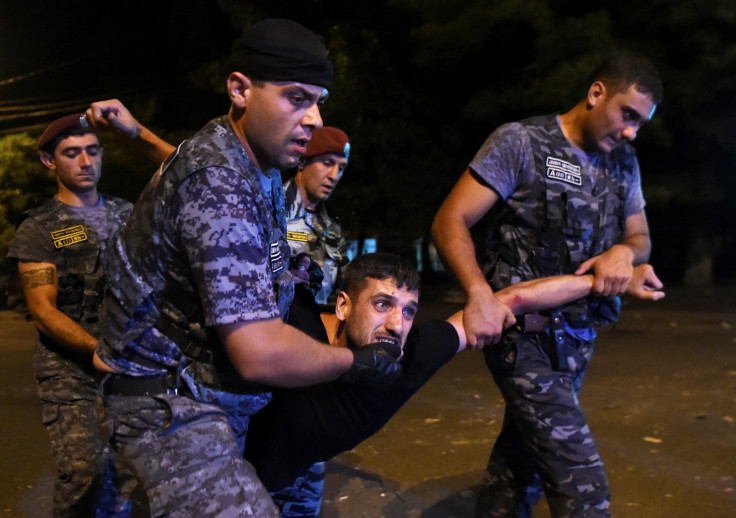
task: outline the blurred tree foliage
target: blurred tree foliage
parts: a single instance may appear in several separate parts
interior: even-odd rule
[[[20,213],[53,195],[56,188],[55,175],[39,162],[36,141],[26,133],[8,135],[0,137],[0,253],[4,259],[7,253]]]
[[[606,54],[621,50],[641,51],[659,67],[665,84],[665,98],[653,121],[641,131],[637,143],[654,242],[653,261],[665,276],[680,277],[687,266],[707,255],[714,257],[716,269],[733,270],[735,212],[730,201],[736,187],[731,169],[736,158],[731,140],[736,131],[736,105],[727,101],[736,91],[736,3],[726,0],[657,0],[595,3],[569,0],[390,0],[249,2],[246,7],[234,0],[219,0],[238,27],[267,16],[293,17],[326,37],[337,74],[331,96],[322,113],[326,123],[344,128],[354,142],[349,170],[329,204],[351,237],[380,236],[383,246],[403,250],[415,237],[427,237],[434,212],[483,141],[498,124],[536,114],[567,110],[585,93],[590,71]]]
[[[619,50],[634,50],[649,56],[663,75],[666,96],[654,119],[640,133],[637,143],[654,244],[653,263],[665,277],[681,276],[686,267],[707,255],[714,258],[716,270],[733,275],[735,211],[730,201],[736,188],[732,167],[736,158],[731,140],[736,132],[736,105],[729,101],[736,91],[736,3],[729,0],[666,0],[594,2],[571,0],[255,0],[217,0],[231,27],[219,27],[217,37],[237,34],[241,28],[267,16],[296,19],[324,36],[337,71],[330,98],[322,111],[325,123],[345,129],[353,142],[350,167],[329,204],[350,238],[378,237],[381,248],[407,252],[413,238],[428,237],[432,218],[442,200],[490,132],[501,123],[537,114],[567,110],[586,92],[589,72],[605,54]],[[225,55],[220,60],[192,59],[188,80],[197,88],[196,98],[181,103],[169,95],[130,104],[135,115],[154,128],[166,128],[169,140],[177,142],[228,108],[223,89]],[[123,145],[103,138],[106,154],[102,190],[133,199],[155,168]]]

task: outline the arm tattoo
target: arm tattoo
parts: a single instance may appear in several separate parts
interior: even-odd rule
[[[31,270],[22,273],[24,289],[28,289],[46,285],[53,285],[55,281],[54,268],[49,267],[39,269]]]

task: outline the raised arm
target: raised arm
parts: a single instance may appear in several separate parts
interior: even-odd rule
[[[85,112],[87,122],[99,130],[110,130],[120,136],[130,140],[133,145],[157,164],[161,164],[176,148],[159,137],[137,121],[123,104],[117,98],[93,103]]]
[[[474,348],[497,342],[504,328],[514,323],[515,319],[512,312],[502,301],[495,297],[478,264],[470,229],[499,200],[496,192],[480,183],[466,170],[446,198],[435,217],[432,228],[433,238],[439,252],[448,267],[455,275],[467,296],[467,301],[463,317],[464,327],[467,333],[468,347]]]
[[[39,332],[50,337],[57,343],[69,349],[78,353],[88,354],[91,358],[98,340],[88,333],[81,326],[58,309],[56,303],[58,292],[58,276],[55,264],[46,263],[18,261],[18,270],[21,277],[24,294],[34,325]]]
[[[562,275],[531,280],[515,284],[497,292],[496,297],[510,308],[517,315],[553,308],[589,295],[593,291],[594,275]],[[651,265],[645,264],[634,268],[631,280],[625,292],[640,299],[659,300],[666,295],[661,291],[662,283],[657,277]],[[462,311],[451,316],[448,320],[455,328],[460,338],[460,351],[465,347],[465,332],[462,325]]]

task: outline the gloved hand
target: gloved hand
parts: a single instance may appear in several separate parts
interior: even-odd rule
[[[401,354],[401,348],[397,345],[384,342],[378,342],[353,349],[354,359],[352,366],[339,379],[346,383],[354,383],[358,382],[380,388],[388,388],[396,382],[401,374],[402,367],[397,361]]]
[[[307,284],[314,296],[321,288],[322,282],[324,278],[324,274],[319,264],[312,260],[307,253],[303,252],[290,258],[290,270],[294,276],[300,279]]]

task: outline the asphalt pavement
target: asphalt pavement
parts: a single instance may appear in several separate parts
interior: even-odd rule
[[[581,398],[611,481],[613,517],[627,518],[731,518],[736,516],[736,292],[731,284],[712,288],[669,288],[665,299],[655,303],[625,299],[623,319],[614,327],[601,330]],[[436,518],[469,517],[487,458],[500,427],[504,406],[479,353],[465,351],[444,367],[379,433],[352,450],[328,462],[323,518]],[[53,477],[48,441],[42,426],[31,366],[31,352],[35,331],[19,312],[0,311],[0,339],[4,356],[0,370],[0,518],[50,518]],[[447,285],[425,287],[418,320],[447,316],[460,306]],[[541,504],[534,518],[549,518],[547,508]]]

